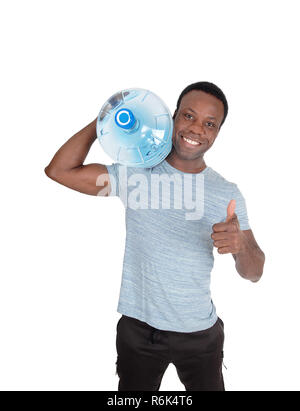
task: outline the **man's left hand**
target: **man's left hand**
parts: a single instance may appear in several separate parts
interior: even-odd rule
[[[217,223],[212,226],[213,232],[210,237],[215,241],[213,243],[216,248],[217,246],[219,254],[225,254],[229,253],[236,254],[242,251],[244,246],[243,237],[243,233],[240,229],[239,221],[235,212],[236,201],[233,198],[229,203],[227,209],[227,216],[225,222]]]

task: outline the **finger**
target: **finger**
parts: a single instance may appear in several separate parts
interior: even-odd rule
[[[222,240],[230,238],[230,234],[232,233],[224,232],[225,231],[221,232],[214,232],[211,234],[211,238],[214,240]]]
[[[219,241],[214,241],[214,243],[213,243],[215,247],[219,248],[224,247],[228,247],[229,245],[229,244],[228,240],[217,240]]]
[[[234,232],[238,231],[239,227],[239,222],[237,217],[235,213],[233,217],[228,223],[227,222],[228,226],[227,231],[228,233],[233,232]]]
[[[230,252],[230,251],[229,247],[220,247],[222,248],[218,248],[218,253],[223,254],[231,253]]]
[[[220,222],[222,223],[217,223],[212,226],[213,231],[217,233],[218,232],[225,232],[227,231],[229,226],[228,223],[224,222]]]
[[[228,222],[233,218],[235,213],[236,202],[233,198],[229,203],[227,209],[227,215],[226,222]]]

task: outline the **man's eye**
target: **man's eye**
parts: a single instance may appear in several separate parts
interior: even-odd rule
[[[215,124],[211,122],[207,122],[207,125],[211,128],[213,128],[217,126]]]
[[[184,115],[187,119],[188,117],[186,116],[191,116],[189,118],[191,118],[193,116],[191,115],[187,113],[188,114],[184,114]]]

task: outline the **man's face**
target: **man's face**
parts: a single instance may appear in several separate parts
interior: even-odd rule
[[[192,90],[185,95],[182,99],[178,111],[174,120],[174,127],[172,139],[174,148],[178,157],[184,160],[193,160],[203,156],[203,155],[213,144],[217,136],[222,121],[224,116],[224,107],[222,102],[214,96],[199,90]]]

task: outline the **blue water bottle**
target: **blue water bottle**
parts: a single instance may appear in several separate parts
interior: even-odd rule
[[[132,88],[117,92],[108,99],[102,107],[97,118],[96,129],[98,139],[103,149],[114,161],[127,166],[148,168],[156,165],[165,159],[170,152],[172,147],[173,119],[168,108],[162,100],[152,92],[148,90],[137,88]]]

